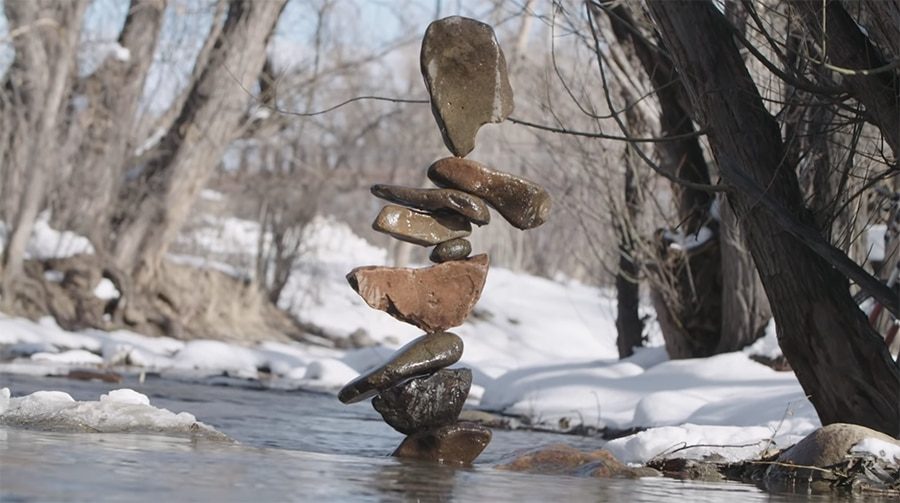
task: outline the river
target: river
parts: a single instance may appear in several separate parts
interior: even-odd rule
[[[427,463],[404,462],[387,456],[403,437],[386,425],[368,404],[341,405],[334,396],[299,391],[289,392],[184,382],[150,377],[143,384],[131,379],[119,384],[0,374],[0,387],[10,387],[16,397],[39,390],[65,390],[77,400],[94,400],[109,390],[127,386],[148,396],[152,405],[177,412],[186,411],[238,441],[233,443],[154,435],[43,432],[0,426],[0,501],[18,502],[71,501],[360,501],[590,501],[655,502],[675,499],[694,502],[825,501],[831,498],[794,495],[769,495],[745,484],[684,482],[669,479],[609,480],[509,473],[492,466],[518,449],[563,442],[585,450],[603,446],[601,439],[520,431],[495,431],[493,441],[472,468],[453,468]]]

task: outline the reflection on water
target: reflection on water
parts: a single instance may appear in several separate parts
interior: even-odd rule
[[[517,449],[561,441],[583,448],[597,448],[600,440],[522,432],[495,432],[494,440],[474,468],[454,468],[431,464],[406,462],[385,456],[403,438],[381,422],[368,406],[346,407],[332,397],[314,394],[259,391],[150,380],[144,384],[124,383],[113,387],[131,387],[150,396],[152,404],[178,412],[187,410],[240,442],[235,444],[151,435],[59,433],[0,428],[0,501],[55,501],[154,500],[169,501],[550,501],[554,500],[646,502],[673,499],[702,502],[784,501],[802,499],[797,496],[769,496],[747,485],[686,483],[667,479],[607,480],[529,475],[495,470],[490,464]],[[63,389],[79,400],[94,399],[112,387],[104,383],[87,383],[64,380],[0,375],[0,387],[9,386],[17,396],[41,389]]]

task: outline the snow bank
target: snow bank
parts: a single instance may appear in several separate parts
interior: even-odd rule
[[[534,424],[563,431],[579,425],[616,430],[650,428],[646,431],[610,442],[609,448],[627,462],[643,462],[658,456],[702,457],[715,452],[732,460],[756,457],[765,449],[787,446],[820,425],[793,373],[776,372],[749,359],[751,354],[779,356],[774,324],[769,326],[766,337],[746,350],[705,359],[668,361],[655,324],[648,326],[652,347],[640,349],[630,359],[617,360],[614,298],[610,292],[563,279],[553,281],[492,267],[481,299],[467,323],[453,330],[464,339],[465,351],[459,365],[473,369],[474,382],[468,405],[529,417]],[[269,342],[247,347],[215,341],[152,338],[126,331],[106,332],[91,330],[75,333],[63,331],[50,318],[34,322],[0,315],[1,372],[59,372],[71,364],[112,367],[122,372],[154,371],[171,378],[215,376],[252,380],[266,387],[334,392],[359,374],[383,363],[397,348],[422,332],[369,307],[347,284],[344,275],[355,266],[383,264],[387,255],[330,218],[317,217],[307,228],[307,253],[292,275],[282,298],[282,306],[334,336],[347,336],[362,327],[381,346],[345,351],[294,343]],[[260,230],[255,223],[233,219],[208,220],[192,237],[199,249],[226,256],[253,255]],[[57,394],[33,399],[45,409],[71,410],[134,407],[139,417],[153,407],[144,403],[123,403],[112,397],[82,407]],[[180,257],[181,261],[240,273],[234,267],[195,256]],[[118,293],[102,288],[97,295],[110,296]],[[141,399],[122,393],[121,400]]]
[[[880,439],[872,438],[866,438],[855,445],[849,450],[852,454],[872,456],[887,463],[894,464],[900,464],[900,446],[885,441]]]
[[[40,391],[21,397],[11,398],[9,388],[3,388],[0,392],[0,424],[40,429],[48,431],[76,432],[188,434],[225,440],[227,436],[200,422],[192,415],[186,412],[176,414],[168,410],[150,406],[149,397],[129,389],[115,390],[101,396],[98,401],[76,401],[69,394],[58,391]]]

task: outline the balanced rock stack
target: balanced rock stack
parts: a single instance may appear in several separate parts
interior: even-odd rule
[[[421,68],[431,100],[432,110],[446,145],[454,156],[436,161],[429,167],[427,175],[439,188],[414,188],[377,184],[370,189],[374,195],[391,203],[382,208],[372,227],[399,240],[433,248],[429,258],[438,265],[419,269],[372,266],[356,268],[346,276],[351,286],[370,306],[423,330],[425,334],[399,349],[386,363],[349,383],[338,393],[341,402],[352,403],[371,398],[374,407],[390,426],[408,436],[395,451],[394,456],[459,464],[470,464],[488,444],[492,432],[481,425],[457,421],[472,384],[472,371],[466,368],[446,369],[461,358],[464,343],[460,337],[446,330],[463,324],[481,295],[490,263],[486,253],[470,257],[472,224],[482,226],[490,223],[489,205],[514,226],[524,230],[543,224],[550,211],[550,197],[544,189],[531,182],[463,158],[475,147],[475,136],[481,125],[503,121],[513,110],[513,99],[504,56],[491,27],[475,20],[456,16],[434,21],[427,29],[421,49]]]

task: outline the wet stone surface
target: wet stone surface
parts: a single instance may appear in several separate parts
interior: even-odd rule
[[[431,262],[441,263],[456,260],[465,259],[471,252],[471,243],[465,239],[459,238],[438,244],[432,251],[430,255]]]
[[[369,266],[356,268],[347,275],[348,282],[371,307],[384,311],[399,320],[415,325],[427,333],[437,332],[461,325],[465,320],[480,297],[487,275],[489,264],[488,255],[481,254],[464,260],[451,261],[422,269]]]
[[[404,381],[413,377],[431,374],[458,361],[463,351],[463,342],[461,338],[449,332],[438,332],[425,335],[414,340],[402,347],[383,365],[359,377],[343,387],[337,396],[342,403],[354,403],[367,399]]]
[[[423,41],[420,56],[421,71],[431,98],[432,111],[440,129],[446,146],[456,156],[463,157],[474,149],[476,134],[481,126],[487,123],[503,121],[513,110],[513,94],[508,78],[506,61],[492,28],[487,24],[468,18],[454,16],[432,22],[427,29]]]
[[[470,369],[443,369],[430,376],[412,379],[382,392],[372,400],[373,407],[379,412],[386,423],[401,433],[408,434],[455,423],[461,411],[470,389],[472,381],[472,373]]]
[[[458,423],[442,427],[414,434],[407,437],[394,452],[393,456],[404,458],[438,462],[448,464],[467,465],[472,463],[490,442],[492,434],[490,430],[482,426],[472,423]]]
[[[485,202],[476,196],[454,189],[437,189],[413,188],[380,184],[371,186],[371,193],[377,197],[394,203],[429,212],[452,212],[464,217],[472,223],[479,225],[486,225],[490,220],[490,213]]]
[[[428,168],[428,177],[438,186],[458,189],[482,198],[498,211],[508,222],[517,228],[524,230],[539,226],[547,220],[551,207],[550,195],[539,185],[523,178],[491,169],[474,161],[452,157],[438,160]]]
[[[431,246],[449,240],[470,235],[471,231],[471,224],[464,218],[456,214],[433,215],[394,205],[388,205],[383,207],[373,224],[373,230],[388,234],[397,239],[423,246]]]

